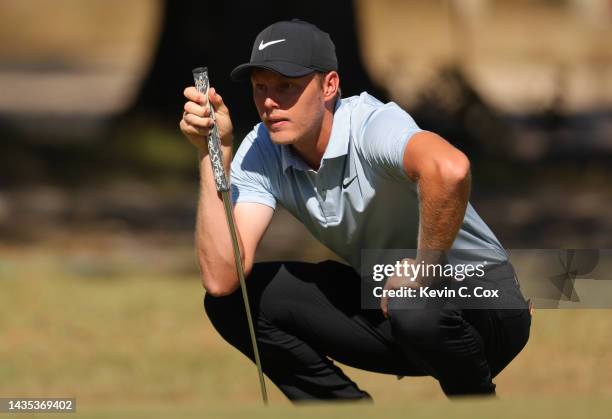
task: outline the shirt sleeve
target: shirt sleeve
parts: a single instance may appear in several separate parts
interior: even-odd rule
[[[405,149],[411,137],[416,133],[422,131],[410,115],[400,108],[397,104],[391,102],[374,110],[361,127],[361,148],[365,159],[385,173],[393,178],[403,180],[409,179],[403,167],[403,158]]]
[[[266,153],[262,149],[262,145],[257,137],[256,130],[247,135],[239,147],[232,161],[231,168],[231,191],[232,201],[234,205],[241,202],[259,203],[275,209],[276,205],[276,199],[272,190],[269,174],[270,170],[266,165],[267,161],[265,157]]]

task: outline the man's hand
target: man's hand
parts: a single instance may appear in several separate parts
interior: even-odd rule
[[[184,113],[179,125],[182,132],[192,144],[202,151],[207,151],[207,144],[206,139],[210,135],[214,122],[210,115],[210,110],[208,106],[208,101],[205,95],[198,92],[196,88],[192,86],[184,89],[184,95],[188,100],[184,106]],[[208,96],[215,110],[215,115],[222,146],[231,147],[233,139],[233,128],[228,108],[224,104],[221,96],[217,94],[214,88],[210,88]]]
[[[380,306],[384,316],[388,319],[388,298],[385,293],[385,291],[390,290],[398,290],[404,287],[410,288],[417,289],[421,287],[421,285],[418,278],[411,278],[400,276],[390,276],[387,280],[383,289],[383,295],[381,298]],[[404,260],[410,264],[416,264],[416,260],[408,258]]]

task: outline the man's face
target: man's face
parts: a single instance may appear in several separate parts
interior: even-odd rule
[[[319,134],[325,109],[322,83],[316,73],[297,78],[291,78],[283,76],[275,72],[263,69],[253,69],[251,76],[254,101],[259,115],[269,132],[272,141],[278,144],[296,144],[311,140],[316,140]]]

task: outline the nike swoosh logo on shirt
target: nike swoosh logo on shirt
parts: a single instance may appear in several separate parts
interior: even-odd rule
[[[349,188],[348,187],[357,177],[358,176],[354,176],[353,178],[347,180],[347,179],[344,180],[342,185],[343,189]]]
[[[283,42],[287,39],[282,39],[278,40],[271,41],[264,43],[263,40],[260,42],[259,48],[258,46],[259,51],[260,51],[271,45],[282,42]]]

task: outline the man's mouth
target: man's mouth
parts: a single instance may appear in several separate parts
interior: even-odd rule
[[[282,128],[285,125],[289,122],[287,118],[273,117],[267,119],[268,124],[269,128],[274,130]]]

